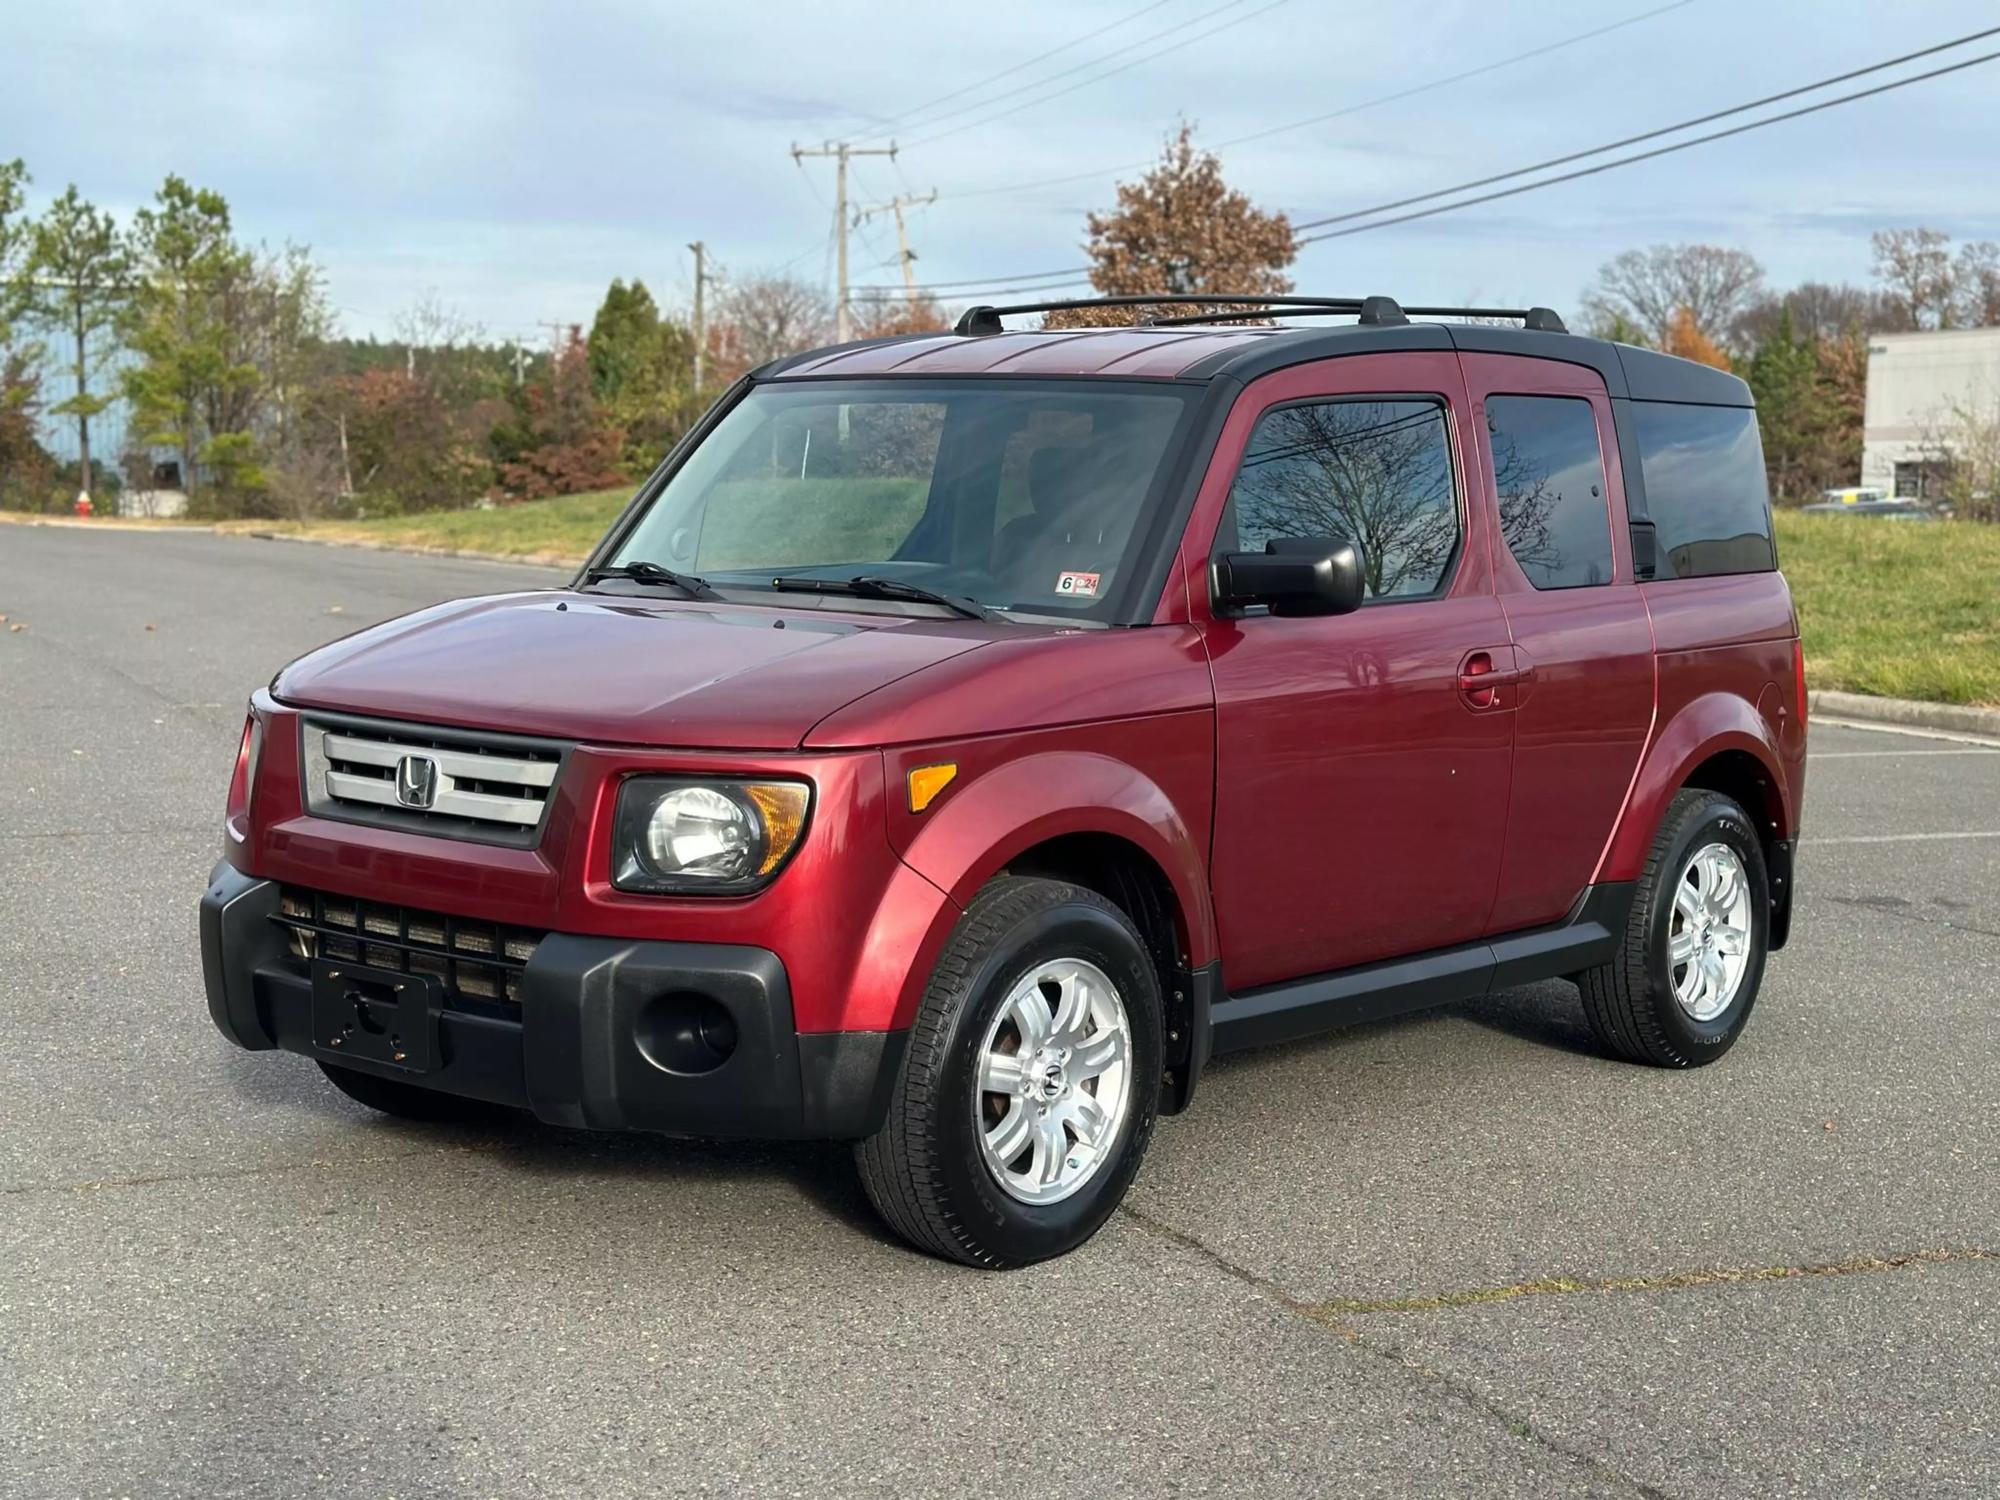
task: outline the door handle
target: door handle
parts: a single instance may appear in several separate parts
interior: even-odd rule
[[[1503,647],[1490,650],[1480,650],[1469,653],[1461,664],[1457,679],[1458,689],[1472,708],[1489,709],[1500,705],[1498,689],[1525,683],[1532,675],[1532,667],[1518,664],[1520,655],[1512,648]],[[1503,666],[1496,663],[1496,657],[1509,663]]]

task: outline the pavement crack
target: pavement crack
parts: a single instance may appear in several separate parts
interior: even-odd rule
[[[1559,1277],[1485,1288],[1373,1301],[1339,1298],[1299,1306],[1303,1314],[1323,1321],[1344,1316],[1381,1313],[1435,1311],[1547,1295],[1662,1291],[1756,1282],[1833,1277],[1898,1270],[1918,1265],[1984,1261],[2000,1258],[2000,1254],[1980,1248],[1967,1248],[1916,1251],[1887,1256],[1864,1256],[1831,1263],[1708,1269],[1641,1276],[1580,1279]]]
[[[1147,1232],[1200,1256],[1225,1274],[1278,1303],[1289,1312],[1341,1338],[1363,1355],[1435,1384],[1466,1407],[1499,1424],[1509,1435],[1535,1446],[1551,1459],[1581,1469],[1599,1482],[1611,1484],[1643,1500],[1674,1500],[1670,1492],[1635,1478],[1599,1456],[1569,1444],[1540,1429],[1524,1417],[1493,1400],[1469,1382],[1410,1357],[1393,1345],[1338,1322],[1329,1312],[1329,1303],[1302,1300],[1267,1278],[1234,1261],[1194,1237],[1126,1203],[1118,1210]]]
[[[31,1183],[0,1188],[0,1198],[55,1194],[78,1194],[113,1189],[290,1175],[357,1166],[372,1166],[435,1156],[490,1154],[494,1147],[454,1145],[403,1151],[344,1155],[337,1158],[319,1158],[239,1168],[101,1178],[74,1182]]]
[[[1826,898],[1837,904],[1861,908],[1878,914],[1990,938],[2000,938],[2000,931],[1961,923],[1911,910],[1881,898],[1830,896]]]

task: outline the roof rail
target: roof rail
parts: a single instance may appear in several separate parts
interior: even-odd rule
[[[1520,319],[1527,330],[1561,333],[1568,331],[1559,316],[1549,308],[1402,307],[1388,296],[1342,297],[1213,293],[1124,294],[994,306],[974,304],[961,315],[953,332],[970,336],[989,336],[1005,332],[1002,317],[1022,314],[1115,307],[1190,306],[1206,310],[1162,318],[1147,318],[1143,326],[1166,327],[1246,321],[1270,316],[1274,312],[1287,316],[1357,315],[1360,324],[1382,326],[1407,323],[1410,315]]]

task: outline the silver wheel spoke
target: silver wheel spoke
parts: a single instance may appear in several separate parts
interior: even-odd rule
[[[1040,1046],[1048,1039],[1051,1028],[1051,1016],[1038,984],[1029,983],[1016,993],[1006,1014],[1013,1023],[1020,1037],[1021,1051],[1025,1055]]]
[[[1723,954],[1733,957],[1747,955],[1749,948],[1749,935],[1746,930],[1731,926],[1718,926],[1715,931],[1717,949]]]
[[[1094,1149],[1106,1144],[1110,1123],[1110,1116],[1092,1095],[1079,1091],[1071,1096],[1064,1114],[1065,1121],[1074,1129],[1081,1144]]]
[[[1693,927],[1688,926],[1670,939],[1669,950],[1669,960],[1673,966],[1678,967],[1691,961],[1698,951],[1699,944]]]
[[[1125,1039],[1123,1032],[1105,1029],[1082,1041],[1072,1054],[1070,1065],[1071,1080],[1082,1081],[1098,1077],[1107,1069],[1124,1060],[1126,1052]]]
[[[1061,983],[1058,1002],[1052,1022],[1050,1040],[1058,1046],[1072,1046],[1075,1038],[1081,1035],[1083,1022],[1087,1014],[1090,997],[1087,981],[1079,974],[1072,972],[1065,975]]]
[[[1677,887],[1674,899],[1675,908],[1683,920],[1684,924],[1691,927],[1697,925],[1701,919],[1702,913],[1700,894],[1685,878]]]
[[[1019,1055],[989,1052],[984,1055],[980,1085],[984,1091],[1013,1097],[1018,1094],[1025,1075]]]
[[[1034,1110],[1016,1100],[1009,1107],[1004,1118],[985,1133],[985,1144],[991,1156],[1003,1163],[1011,1163],[1027,1144],[1034,1127]]]
[[[1059,1117],[1053,1113],[1037,1114],[1034,1136],[1034,1147],[1030,1173],[1037,1185],[1045,1188],[1055,1185],[1063,1170],[1068,1153],[1069,1141]]]

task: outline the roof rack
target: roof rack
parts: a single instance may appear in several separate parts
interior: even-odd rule
[[[1356,315],[1361,325],[1384,326],[1408,323],[1410,315],[1519,319],[1528,330],[1559,333],[1568,332],[1559,315],[1549,308],[1403,307],[1388,296],[1336,297],[1211,293],[1168,293],[1160,294],[1127,294],[993,306],[976,304],[964,312],[953,329],[959,335],[988,336],[1005,332],[1001,319],[1005,316],[1081,309],[1175,305],[1226,309],[1147,319],[1143,326],[1168,327],[1245,321],[1266,317],[1274,310],[1286,316]]]

